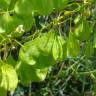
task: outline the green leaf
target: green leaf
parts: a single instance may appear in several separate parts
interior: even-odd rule
[[[7,96],[7,90],[6,90],[2,87],[0,87],[0,96]]]
[[[10,53],[7,59],[7,64],[9,64],[13,66],[14,68],[17,63],[13,58],[11,54]]]
[[[57,9],[55,10],[59,10],[63,9],[68,2],[68,0],[50,0],[52,1],[46,0],[34,0],[36,1],[32,0],[27,1],[29,0],[18,0],[18,1],[15,6],[15,8],[14,8],[16,13],[19,14],[26,15],[30,15],[28,14],[32,15],[32,13],[36,11],[41,14],[47,15],[51,13],[54,7],[55,8]],[[26,7],[27,5],[27,9]]]
[[[18,78],[15,70],[11,65],[5,64],[3,65],[2,65],[1,69],[1,73],[2,79],[1,80],[0,87],[6,90],[10,91],[15,90],[15,89],[17,86],[18,82]]]
[[[33,8],[32,6],[33,10],[37,10],[38,13],[41,14],[47,15],[51,13],[53,9],[53,4],[52,0],[51,1],[47,0],[34,0],[36,1],[32,0],[33,4],[32,2]]]
[[[9,7],[8,8],[9,11],[13,10],[15,5],[18,0],[11,0],[10,3]]]
[[[66,7],[66,6],[69,1],[67,0],[53,0],[54,7],[52,8],[54,8],[58,11],[59,11],[65,7]]]
[[[33,3],[33,1],[36,2],[36,0],[35,1],[33,0],[28,0],[30,1],[26,0],[18,0],[16,3],[15,7],[14,8],[15,12],[20,15],[28,15],[26,16],[32,15],[33,7],[32,9]]]
[[[24,31],[29,31],[31,28],[33,23],[33,18],[32,17],[30,17],[27,19],[25,17],[21,17],[15,14],[16,15],[10,16],[10,14],[7,12],[2,15],[0,15],[0,33],[5,33],[6,32],[6,33],[12,33],[13,34],[12,32],[14,32],[14,34],[16,33],[16,34],[19,34],[19,32],[16,33],[17,26],[18,27],[21,25],[24,27]],[[14,35],[13,36],[14,37]],[[15,35],[16,36],[16,35]],[[18,36],[18,35],[17,36]]]
[[[91,57],[93,53],[94,49],[93,48],[92,42],[86,42],[85,47],[85,54],[87,57]]]
[[[16,27],[20,24],[23,24],[21,22],[23,21],[19,19],[20,18],[9,16],[11,15],[7,12],[5,13],[4,14],[0,16],[0,33],[5,33],[3,32],[9,33],[13,31],[15,31]]]
[[[0,96],[7,96],[7,90],[3,87],[5,87],[5,83],[2,87],[1,85],[3,76],[2,77],[2,72],[0,68]],[[1,68],[1,64],[0,66]],[[1,63],[1,62],[0,61],[0,63]]]
[[[22,64],[20,61],[20,65],[17,71],[20,78],[21,83],[26,86],[28,86],[28,85],[31,81],[34,82],[38,82],[43,81],[46,77],[48,69],[48,68],[41,69],[37,69],[36,67],[36,69],[33,67],[22,62]]]
[[[7,11],[8,7],[9,7],[10,3],[11,0],[0,0],[0,11],[3,12]]]
[[[78,56],[80,52],[80,44],[79,40],[76,39],[74,35],[75,34],[71,32],[70,31],[68,40],[67,45],[67,53],[70,58],[70,56],[74,57]]]
[[[53,50],[53,56],[55,60],[64,60],[66,57],[67,56],[66,43],[62,37],[61,36],[57,36],[59,37],[56,37],[54,42],[52,52]]]
[[[11,20],[12,22],[12,19],[8,12],[7,12],[2,15],[0,15],[0,33],[3,33],[8,31],[9,30],[10,30],[9,24],[8,24]]]
[[[48,33],[43,35],[43,33],[41,37],[37,37],[37,38],[31,41],[25,43],[24,45],[25,46],[21,48],[19,54],[20,59],[27,64],[31,65],[37,68],[42,68],[50,66],[56,63],[55,62],[55,61],[53,57],[52,50],[53,45],[54,41],[54,32],[50,32]]]
[[[83,19],[79,19],[81,20],[77,23],[75,30],[75,32],[74,32],[77,38],[82,41],[87,40],[90,38],[90,35],[92,31],[92,28],[90,24],[87,20]]]

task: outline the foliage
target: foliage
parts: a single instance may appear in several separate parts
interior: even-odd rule
[[[95,22],[96,1],[88,0],[50,0],[52,1],[46,0],[13,0],[0,0],[0,96],[5,96],[7,95],[7,91],[14,91],[16,88],[19,81],[22,85],[27,86],[32,82],[39,82],[44,80],[49,72],[49,70],[51,66],[61,62],[69,61],[73,60],[74,62],[74,64],[71,63],[64,71],[65,71],[65,78],[67,73],[68,76],[70,69],[72,72],[71,74],[75,76],[75,73],[78,78],[84,77],[80,75],[84,75],[88,74],[92,77],[90,78],[95,78],[95,71],[94,73],[95,67],[90,66],[94,69],[89,69],[88,64],[86,65],[79,63],[81,59],[88,61],[93,55],[95,53],[94,50],[96,47],[96,34],[94,26],[96,25]],[[41,16],[45,16],[49,21],[41,23],[35,18]],[[74,61],[75,58],[79,59]]]

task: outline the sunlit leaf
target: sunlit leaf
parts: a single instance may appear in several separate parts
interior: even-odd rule
[[[35,39],[31,41],[25,43],[24,46],[25,47],[22,47],[19,53],[20,59],[24,62],[30,65],[32,65],[37,68],[42,68],[53,65],[54,63],[55,65],[55,61],[52,54],[52,49],[54,41],[54,32],[50,32],[47,34],[45,34],[40,37],[38,37]]]
[[[28,65],[22,62],[19,67],[17,71],[18,71],[18,75],[20,76],[21,83],[27,86],[29,86],[27,85],[31,82],[38,82],[43,81],[46,77],[48,69],[48,68],[41,69],[37,69],[36,67],[36,69],[30,65]],[[28,74],[29,74],[29,75],[28,76]]]
[[[62,37],[58,36],[59,37],[56,37],[54,42],[52,52],[53,50],[53,56],[55,59],[56,60],[64,60],[66,57],[67,50],[66,49],[66,43]]]
[[[71,32],[70,31],[68,40],[67,45],[67,50],[68,56],[70,56],[75,57],[79,55],[80,51],[80,44],[79,40],[76,39],[74,35],[75,34]]]
[[[11,65],[5,64],[3,65],[2,65],[1,69],[1,73],[2,79],[1,80],[0,87],[5,89],[6,90],[12,91],[10,90],[15,90],[15,89],[17,86],[18,82],[18,78],[15,70]]]
[[[87,20],[83,19],[79,19],[81,20],[77,23],[75,30],[74,34],[75,32],[75,34],[78,38],[78,39],[82,41],[87,40],[90,38],[90,33],[91,35],[92,29],[91,25]]]

